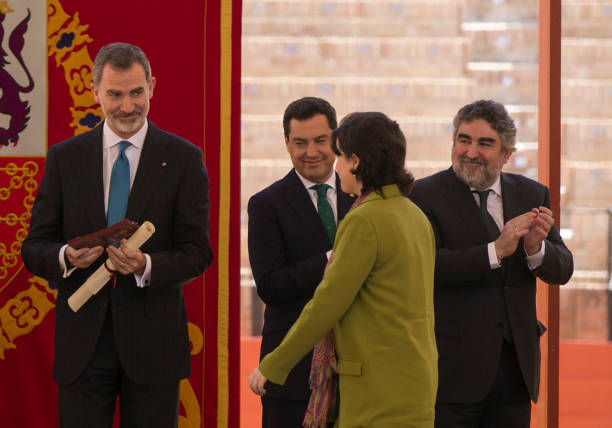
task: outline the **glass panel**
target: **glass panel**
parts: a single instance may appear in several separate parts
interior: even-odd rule
[[[612,412],[609,400],[592,391],[609,391],[605,395],[609,398],[612,387],[610,328],[611,320],[610,254],[612,189],[612,40],[612,1],[563,0],[562,5],[562,133],[561,222],[562,233],[567,244],[573,252],[575,269],[571,283],[561,288],[560,296],[560,423],[560,427],[597,426],[612,426]]]
[[[247,248],[247,199],[286,174],[292,166],[284,145],[282,116],[287,103],[306,95],[324,97],[334,105],[340,118],[351,111],[380,110],[399,122],[408,142],[407,165],[417,179],[449,167],[453,116],[461,106],[481,97],[503,102],[518,126],[517,150],[503,170],[537,179],[538,1],[525,0],[243,0],[242,151],[242,312],[243,362],[247,374],[256,365],[263,310],[250,273]],[[575,273],[570,283],[561,289],[561,426],[570,427],[579,413],[592,415],[581,423],[600,422],[597,426],[605,426],[598,414],[612,418],[608,405],[599,407],[594,395],[584,391],[579,401],[576,396],[588,384],[571,376],[588,376],[574,370],[579,366],[591,368],[601,382],[607,375],[609,392],[612,373],[596,372],[602,357],[612,359],[609,342],[610,328],[610,212],[612,185],[612,75],[612,2],[601,0],[567,0],[563,2],[562,146],[561,233],[574,255]],[[259,425],[259,400],[249,392],[242,396],[243,428]],[[593,345],[577,345],[577,340],[597,342]],[[593,354],[593,364],[585,362]]]

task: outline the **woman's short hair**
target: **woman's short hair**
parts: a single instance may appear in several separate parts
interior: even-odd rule
[[[382,187],[391,184],[397,184],[401,191],[406,197],[410,193],[414,180],[413,175],[405,169],[406,143],[405,137],[396,121],[391,120],[384,114],[380,112],[355,112],[344,117],[340,123],[339,127],[332,132],[332,150],[339,156],[349,157],[353,154],[357,155],[360,160],[358,167],[351,172],[362,182],[363,190],[372,189],[382,195]]]

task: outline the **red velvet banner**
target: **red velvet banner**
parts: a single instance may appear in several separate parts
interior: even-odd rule
[[[181,402],[179,427],[238,427],[239,333],[239,284],[240,58],[241,4],[239,0],[186,0],[175,4],[154,0],[87,2],[76,0],[48,0],[47,146],[89,129],[91,118],[102,115],[90,92],[91,62],[100,47],[113,41],[125,41],[142,47],[149,58],[157,83],[149,117],[157,126],[181,136],[203,148],[211,185],[211,244],[216,259],[204,276],[185,286],[192,354],[192,376],[181,383]],[[20,246],[26,233],[32,205],[44,167],[44,155],[10,156],[0,150],[0,380],[0,427],[57,427],[57,395],[52,373],[55,292],[42,280],[26,271],[19,255]],[[9,16],[12,1],[16,5],[20,0],[0,1],[0,13]],[[6,40],[13,29],[2,28]],[[0,71],[0,84],[6,94],[5,82]],[[28,28],[25,33],[25,46],[29,44]],[[0,121],[0,136],[5,124]],[[37,121],[34,116],[28,126]]]

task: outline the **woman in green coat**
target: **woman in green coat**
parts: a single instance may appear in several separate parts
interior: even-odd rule
[[[339,407],[335,427],[401,428],[412,427],[433,427],[435,398],[437,389],[437,353],[434,332],[433,287],[435,252],[434,236],[427,218],[407,197],[414,181],[412,175],[404,170],[406,146],[405,138],[398,125],[380,112],[349,114],[332,135],[332,148],[338,157],[336,168],[339,174],[343,192],[360,195],[352,209],[339,225],[331,258],[323,278],[314,295],[277,349],[265,357],[249,377],[249,385],[255,393],[263,396],[265,381],[282,384],[295,364],[333,330],[333,340],[326,341],[335,347],[336,361],[330,362],[339,376]],[[325,426],[320,421],[309,426]],[[317,346],[325,349],[326,340]],[[311,385],[316,377],[311,372]],[[314,371],[317,366],[315,348]]]

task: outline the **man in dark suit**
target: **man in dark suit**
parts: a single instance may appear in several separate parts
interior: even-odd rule
[[[481,100],[462,107],[454,118],[452,168],[417,181],[411,195],[412,199],[428,216],[435,234],[437,247],[434,297],[436,322],[435,326],[439,357],[439,386],[436,407],[436,427],[528,427],[530,422],[530,399],[536,402],[538,395],[540,358],[539,339],[546,328],[536,320],[536,277],[550,284],[565,284],[573,274],[573,259],[555,227],[548,189],[537,182],[516,174],[502,173],[502,168],[514,151],[516,127],[502,104]]]
[[[335,157],[330,145],[332,131],[337,125],[336,112],[328,102],[319,98],[307,97],[295,101],[288,106],[284,114],[283,123],[286,147],[294,167],[285,177],[250,198],[248,206],[249,221],[248,246],[251,267],[259,295],[266,304],[260,358],[274,350],[281,342],[320,282],[332,248],[336,225],[348,211],[353,198],[341,191],[339,179],[333,168]],[[311,352],[291,372],[284,387],[268,383],[262,401],[263,408],[262,423],[263,428],[301,428],[310,395],[309,378],[312,356]]]
[[[29,271],[58,284],[56,315],[54,375],[59,385],[59,418],[61,427],[87,428],[111,427],[117,396],[120,402],[122,427],[177,427],[179,399],[179,380],[190,376],[190,349],[182,285],[202,274],[213,258],[208,237],[208,178],[201,150],[184,139],[161,130],[146,119],[155,84],[147,58],[140,48],[125,43],[113,43],[102,48],[94,60],[92,88],[106,118],[103,125],[51,147],[48,152],[44,176],[33,209],[29,233],[22,246],[22,257]],[[151,221],[157,230],[140,250],[130,250],[125,245],[76,249],[66,244],[67,240],[97,231],[124,217],[137,222]],[[75,313],[68,307],[67,298],[108,258],[117,269],[115,286],[112,280]]]

